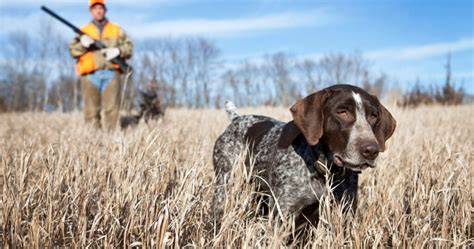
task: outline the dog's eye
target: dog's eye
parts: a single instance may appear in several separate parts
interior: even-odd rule
[[[339,110],[338,109],[337,114],[347,114],[347,110]]]
[[[379,115],[377,112],[373,112],[370,116],[372,117],[370,118],[376,119],[380,116]]]
[[[340,116],[347,117],[349,115],[349,111],[346,109],[338,109],[336,112],[336,114]]]

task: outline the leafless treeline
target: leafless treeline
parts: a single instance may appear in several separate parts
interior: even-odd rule
[[[131,63],[135,70],[133,75],[127,82],[123,105],[127,109],[134,108],[139,91],[151,85],[158,86],[158,92],[166,105],[174,107],[220,107],[226,99],[230,99],[240,106],[275,105],[288,106],[297,98],[328,85],[338,83],[349,83],[361,86],[375,94],[381,95],[386,86],[386,78],[384,74],[375,75],[360,54],[330,54],[315,58],[302,58],[282,52],[249,59],[233,60],[222,58],[220,50],[213,41],[203,38],[192,38],[174,39],[170,38],[135,42],[135,54]],[[37,36],[19,32],[10,34],[4,47],[1,51],[3,60],[0,65],[0,111],[32,111],[51,110],[70,111],[81,107],[80,89],[74,70],[74,62],[68,54],[68,38],[56,31],[50,23],[44,25],[46,32],[42,32]]]
[[[43,32],[39,32],[37,36],[32,36],[26,33],[21,32],[11,33],[0,51],[2,53],[0,67],[0,110],[28,111],[36,111],[54,108],[64,111],[71,110],[79,105],[80,90],[79,90],[73,70],[73,62],[68,56],[68,41],[60,33],[56,32],[50,23],[45,23]]]
[[[446,78],[443,86],[439,87],[433,85],[428,88],[422,87],[419,81],[416,82],[414,86],[403,95],[403,98],[396,102],[398,105],[404,107],[416,107],[420,105],[442,104],[443,105],[457,105],[462,104],[465,99],[466,95],[464,88],[461,86],[456,87],[456,86],[452,81],[451,62],[450,55],[448,55],[447,62],[445,66],[446,70]]]

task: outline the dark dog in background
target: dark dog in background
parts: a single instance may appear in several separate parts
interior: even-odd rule
[[[120,125],[122,129],[126,129],[127,127],[131,127],[136,126],[139,122],[142,117],[147,124],[149,120],[157,119],[163,116],[165,112],[165,108],[163,107],[160,99],[156,92],[156,91],[149,90],[147,91],[141,91],[140,94],[141,98],[140,99],[139,110],[139,114],[135,115],[124,116],[120,118]]]
[[[334,85],[299,100],[290,109],[293,120],[287,123],[264,116],[252,115],[237,115],[235,106],[230,102],[226,103],[226,110],[231,122],[215,143],[213,161],[216,178],[216,184],[213,202],[214,221],[218,230],[219,229],[224,207],[226,185],[229,179],[233,167],[239,158],[240,152],[249,146],[246,163],[247,171],[251,168],[249,156],[253,156],[253,174],[257,175],[256,182],[258,192],[270,197],[269,204],[273,207],[277,204],[283,215],[293,214],[296,218],[297,226],[306,222],[317,223],[319,200],[325,194],[326,179],[332,178],[332,192],[337,202],[347,201],[354,212],[356,207],[358,180],[358,175],[363,169],[376,167],[376,160],[379,153],[385,151],[385,141],[391,137],[396,127],[396,122],[390,113],[375,96],[369,94],[362,89],[351,85]]]

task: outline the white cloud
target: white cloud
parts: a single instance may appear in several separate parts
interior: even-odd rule
[[[326,9],[316,9],[316,10],[301,12],[289,12],[271,13],[266,15],[255,17],[227,18],[219,19],[199,18],[177,19],[154,21],[146,17],[145,13],[138,14],[122,20],[120,23],[129,34],[134,38],[144,39],[151,38],[172,37],[203,36],[213,38],[228,36],[237,36],[253,32],[312,26],[323,26],[335,20],[335,17]],[[6,14],[0,16],[0,24],[2,27],[0,34],[6,34],[13,31],[37,32],[41,19],[51,20],[49,16],[39,11],[35,11],[27,14]],[[80,12],[73,12],[69,9],[63,9],[57,13],[68,18],[78,25],[87,22],[90,17]],[[66,3],[75,3],[75,1],[66,1]],[[38,5],[39,9],[39,3],[31,1],[34,4]],[[119,15],[115,12],[111,17]],[[146,3],[149,0],[139,0]],[[62,2],[58,0],[48,2]],[[51,8],[55,11],[54,4]]]
[[[449,53],[463,52],[472,54],[474,47],[474,38],[463,38],[457,40],[427,44],[416,46],[411,46],[396,48],[390,48],[368,51],[363,54],[365,58],[372,60],[375,71],[385,72],[393,78],[400,80],[402,85],[406,86],[414,82],[418,79],[423,83],[430,84],[436,84],[444,82],[446,75],[444,66],[446,62],[446,55]],[[458,57],[454,56],[451,61],[455,67],[452,72],[453,81],[457,83],[466,82],[471,83],[474,78],[474,72],[469,69],[469,62],[459,61]],[[473,85],[469,84],[464,86],[470,92],[474,91]]]
[[[0,6],[18,7],[33,6],[47,5],[66,6],[68,5],[87,6],[88,2],[87,0],[46,0],[42,1],[32,0],[1,0]],[[114,0],[105,1],[107,3],[121,5],[126,5],[135,6],[139,4],[152,4],[154,5],[164,3],[171,3],[176,2],[171,0]]]
[[[175,37],[190,36],[197,35],[211,37],[234,36],[248,32],[280,29],[309,26],[313,26],[324,25],[331,21],[333,17],[321,11],[303,12],[302,13],[290,12],[271,14],[259,17],[236,18],[222,19],[193,19],[171,20],[129,25],[135,27],[130,33],[135,37],[140,38]]]
[[[470,50],[474,48],[474,38],[464,38],[456,41],[446,42],[427,44],[419,46],[404,47],[396,48],[389,48],[371,51],[364,53],[364,56],[369,59],[376,60],[415,60],[440,55],[445,55],[448,53],[452,53],[460,51]]]
[[[55,29],[64,34],[68,37],[73,37],[74,33],[70,30],[66,26],[59,23],[59,22],[43,13],[38,11],[28,15],[16,16],[8,15],[0,16],[0,36],[5,36],[12,32],[25,32],[31,35],[38,35],[42,30],[42,26],[48,24],[52,24]],[[83,17],[74,14],[75,19],[70,17],[72,16],[68,16],[70,20],[76,20],[73,23],[82,25],[84,23],[88,20],[85,16]]]

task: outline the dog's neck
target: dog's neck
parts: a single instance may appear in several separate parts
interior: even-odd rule
[[[323,143],[319,143],[313,146],[309,145],[306,140],[302,134],[300,134],[293,140],[292,145],[295,151],[304,161],[309,171],[314,174],[316,173],[321,176],[324,176],[328,174],[333,175],[343,175],[345,172],[344,168],[339,167],[334,164],[331,156],[326,147]]]
[[[333,156],[328,147],[324,143],[320,141],[315,145],[310,145],[302,133],[296,126],[292,120],[282,127],[281,135],[278,144],[278,148],[284,149],[292,146],[297,154],[302,158],[311,173],[319,173],[317,174],[324,177],[331,176],[339,178],[344,177],[347,175],[357,174],[360,172],[355,172],[351,170],[335,165],[333,161]]]

